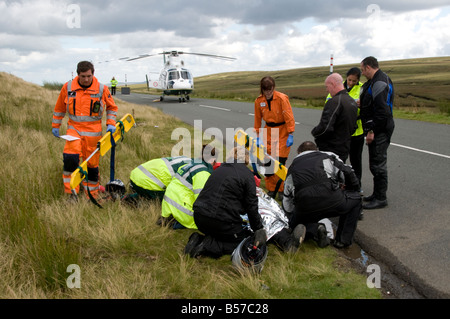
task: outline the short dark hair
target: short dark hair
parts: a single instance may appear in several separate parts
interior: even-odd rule
[[[311,141],[304,141],[298,148],[297,153],[299,154],[306,151],[316,151],[317,149],[317,147],[315,143]]]
[[[359,80],[361,76],[361,70],[359,68],[355,67],[354,67],[352,68],[348,71],[346,75],[347,77],[351,75],[356,75]]]
[[[88,72],[86,71],[91,70],[94,75],[94,65],[89,61],[82,61],[78,63],[77,68],[77,72],[78,76],[81,72]]]
[[[374,69],[378,69],[379,68],[379,64],[377,59],[375,57],[371,56],[369,56],[362,60],[362,64],[365,66],[369,66]]]
[[[275,81],[272,77],[268,76],[264,77],[263,77],[260,82],[260,91],[262,95],[263,93],[263,91],[268,90],[275,88]]]

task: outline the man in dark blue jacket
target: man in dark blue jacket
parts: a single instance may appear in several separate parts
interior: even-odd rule
[[[361,68],[362,74],[369,80],[363,85],[360,97],[360,112],[363,128],[366,135],[366,140],[369,150],[369,164],[370,170],[373,176],[373,191],[372,195],[364,197],[365,204],[363,206],[364,209],[375,209],[387,206],[388,173],[387,170],[387,152],[395,126],[393,116],[394,87],[392,82],[388,75],[380,70],[377,59],[373,57],[367,57],[361,63]]]

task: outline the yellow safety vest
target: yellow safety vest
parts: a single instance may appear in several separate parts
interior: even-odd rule
[[[181,167],[180,167],[170,183],[167,187],[162,204],[162,216],[166,218],[172,216],[181,224],[187,228],[192,229],[197,229],[193,215],[193,205],[213,170],[212,166],[209,164],[204,162],[200,163],[195,163],[193,159],[192,162]]]
[[[348,94],[351,97],[356,101],[359,99],[360,95],[360,90],[363,84],[359,81],[358,84],[354,85]],[[360,117],[360,108],[358,108],[357,113],[357,128],[353,135],[351,136],[358,136],[363,134],[364,133],[361,120]],[[330,94],[328,94],[325,103],[330,99],[332,98]]]
[[[179,167],[191,162],[191,158],[183,156],[176,157],[167,157],[154,159],[140,165],[131,171],[130,176],[131,181],[138,186],[144,189],[152,191],[164,191],[171,181]]]

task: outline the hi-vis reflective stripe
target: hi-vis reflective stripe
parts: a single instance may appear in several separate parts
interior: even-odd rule
[[[179,175],[180,174],[176,174],[175,177],[182,185],[193,191],[193,188],[192,184],[189,183],[184,177]]]
[[[108,119],[111,120],[115,120],[117,116],[117,112],[113,111],[111,111],[107,110],[107,121]]]
[[[166,195],[165,194],[164,199],[167,203],[171,205],[178,210],[192,217],[193,216],[193,212],[187,209],[176,202],[170,198]]]
[[[70,177],[72,173],[72,172],[67,171],[63,171],[63,183],[70,183],[70,179],[71,179]]]
[[[70,129],[74,130],[81,136],[95,137],[102,136],[102,132],[84,132],[83,130],[83,132],[76,130],[73,126],[69,125],[68,124],[68,129]]]
[[[99,98],[101,101],[102,95],[103,97],[104,86],[103,84],[99,83],[99,93],[95,94],[91,94],[91,98]],[[70,115],[69,108],[69,100],[70,102],[69,92],[71,91],[71,87],[72,81],[71,79],[69,82],[68,80],[67,90],[68,94],[67,105],[67,113],[69,113]],[[99,113],[103,113],[103,107],[101,107],[101,112]]]
[[[198,189],[193,190],[194,194],[200,194],[200,192],[204,189],[202,188]]]
[[[141,165],[139,165],[138,168],[149,178],[156,184],[160,187],[160,188],[165,189],[166,187],[161,181],[150,172]]]
[[[191,164],[194,165],[188,169],[188,170],[181,176],[186,179],[191,173],[193,176],[195,171],[200,169],[205,168],[204,164],[199,164],[195,165]]]
[[[72,114],[69,113],[69,117],[72,121],[79,122],[95,122],[100,121],[102,120],[102,116],[76,116]]]
[[[92,191],[99,190],[99,186],[94,186],[96,187],[90,186],[88,186],[89,191]]]
[[[186,157],[182,156],[178,156],[180,157],[175,157],[170,160],[170,161],[166,158],[162,158],[163,161],[166,165],[172,177],[173,176],[175,175],[175,171],[174,173],[173,169],[172,165],[175,165],[180,163],[186,161]]]

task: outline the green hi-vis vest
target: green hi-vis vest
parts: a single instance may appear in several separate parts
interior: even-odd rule
[[[360,90],[363,84],[359,81],[358,84],[354,85],[348,94],[351,97],[356,101],[359,99],[360,95]],[[352,136],[358,136],[363,134],[362,121],[361,123],[360,114],[360,108],[358,108],[357,113],[357,128],[356,130]],[[332,98],[330,94],[328,94],[325,103],[330,99]]]
[[[167,188],[162,203],[162,216],[166,218],[172,216],[181,224],[187,228],[192,229],[197,229],[193,215],[193,205],[213,170],[213,167],[209,164],[204,162],[200,163],[195,163],[193,159],[192,162],[180,167]]]
[[[181,166],[191,162],[193,159],[183,156],[179,156],[177,157],[169,157],[154,159],[140,165],[131,171],[130,176],[131,181],[138,186],[144,189],[152,191],[164,191],[171,181],[176,172]]]

